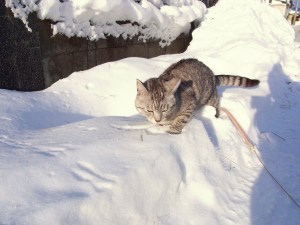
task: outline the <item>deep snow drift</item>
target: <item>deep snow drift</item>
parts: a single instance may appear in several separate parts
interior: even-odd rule
[[[260,86],[253,88],[220,88],[221,104],[232,112],[258,148],[263,161],[277,179],[299,203],[300,199],[300,126],[299,117],[300,109],[299,58],[294,41],[294,31],[278,12],[256,1],[223,0],[210,10],[201,26],[193,32],[193,40],[186,52],[182,54],[161,56],[153,59],[131,58],[104,64],[86,71],[73,73],[70,77],[56,83],[45,91],[29,93],[0,90],[0,206],[0,224],[32,225],[49,224],[97,224],[114,225],[118,224],[195,225],[204,224],[215,225],[252,224],[257,225],[274,224],[297,225],[300,220],[300,211],[266,173],[254,155],[248,149],[226,116],[216,120],[213,107],[204,107],[187,126],[181,135],[172,135],[165,133],[163,128],[154,126],[138,115],[134,107],[136,78],[143,80],[158,75],[171,64],[183,58],[194,57],[209,65],[216,74],[237,74],[261,80]]]

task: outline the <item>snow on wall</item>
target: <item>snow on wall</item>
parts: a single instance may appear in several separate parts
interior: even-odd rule
[[[206,12],[206,7],[201,1],[195,0],[113,0],[107,0],[35,0],[6,0],[6,7],[10,7],[15,17],[20,18],[24,23],[29,31],[31,30],[27,22],[28,15],[32,12],[37,12],[38,17],[43,20],[48,18],[55,23],[52,25],[53,35],[60,33],[70,37],[74,36],[85,37],[91,40],[96,40],[100,38],[105,38],[109,35],[116,37],[122,36],[125,39],[138,35],[141,40],[151,39],[149,38],[161,39],[160,44],[162,47],[168,45],[182,33],[187,33],[190,29],[190,22],[197,20],[201,20]]]

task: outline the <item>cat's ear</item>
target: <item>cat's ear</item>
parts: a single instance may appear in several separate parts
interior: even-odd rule
[[[136,81],[137,83],[137,95],[144,95],[148,94],[148,91],[147,90],[141,81],[137,79]]]
[[[168,92],[172,94],[174,94],[177,90],[179,86],[181,83],[181,79],[179,78],[174,78],[170,80],[165,82],[165,86],[167,91]]]

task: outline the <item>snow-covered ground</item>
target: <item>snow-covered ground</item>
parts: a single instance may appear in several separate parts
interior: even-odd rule
[[[135,225],[197,225],[201,224],[218,225],[252,224],[257,225],[275,224],[280,225],[297,225],[300,220],[300,210],[285,194],[264,170],[254,154],[250,152],[226,116],[216,119],[213,107],[205,106],[187,126],[181,135],[169,135],[159,127],[151,125],[142,117],[137,115],[134,105],[136,78],[143,80],[158,75],[171,64],[183,58],[194,57],[206,63],[217,74],[237,74],[261,80],[260,86],[253,88],[220,88],[221,104],[232,112],[258,148],[262,160],[277,179],[299,204],[300,200],[300,86],[299,49],[294,41],[294,30],[276,10],[253,0],[220,0],[216,7],[211,8],[200,27],[193,32],[193,40],[184,54],[160,56],[152,59],[130,58],[101,65],[86,71],[76,72],[43,91],[31,93],[0,90],[0,225],[51,225],[55,224],[108,225],[126,224]]]

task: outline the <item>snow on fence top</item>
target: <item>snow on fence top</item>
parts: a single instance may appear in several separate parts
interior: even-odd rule
[[[54,35],[58,33],[64,34],[69,37],[75,36],[88,38],[91,40],[96,40],[110,35],[116,37],[122,36],[125,39],[138,35],[140,39],[144,41],[151,38],[160,39],[160,44],[162,47],[168,45],[177,37],[182,33],[187,33],[190,29],[190,22],[197,20],[201,20],[206,11],[206,7],[201,1],[195,0],[99,0],[19,0],[6,0],[6,7],[10,7],[15,17],[20,18],[24,23],[29,31],[31,30],[27,22],[28,15],[32,12],[37,12],[39,19],[49,19],[53,21],[52,27]]]

